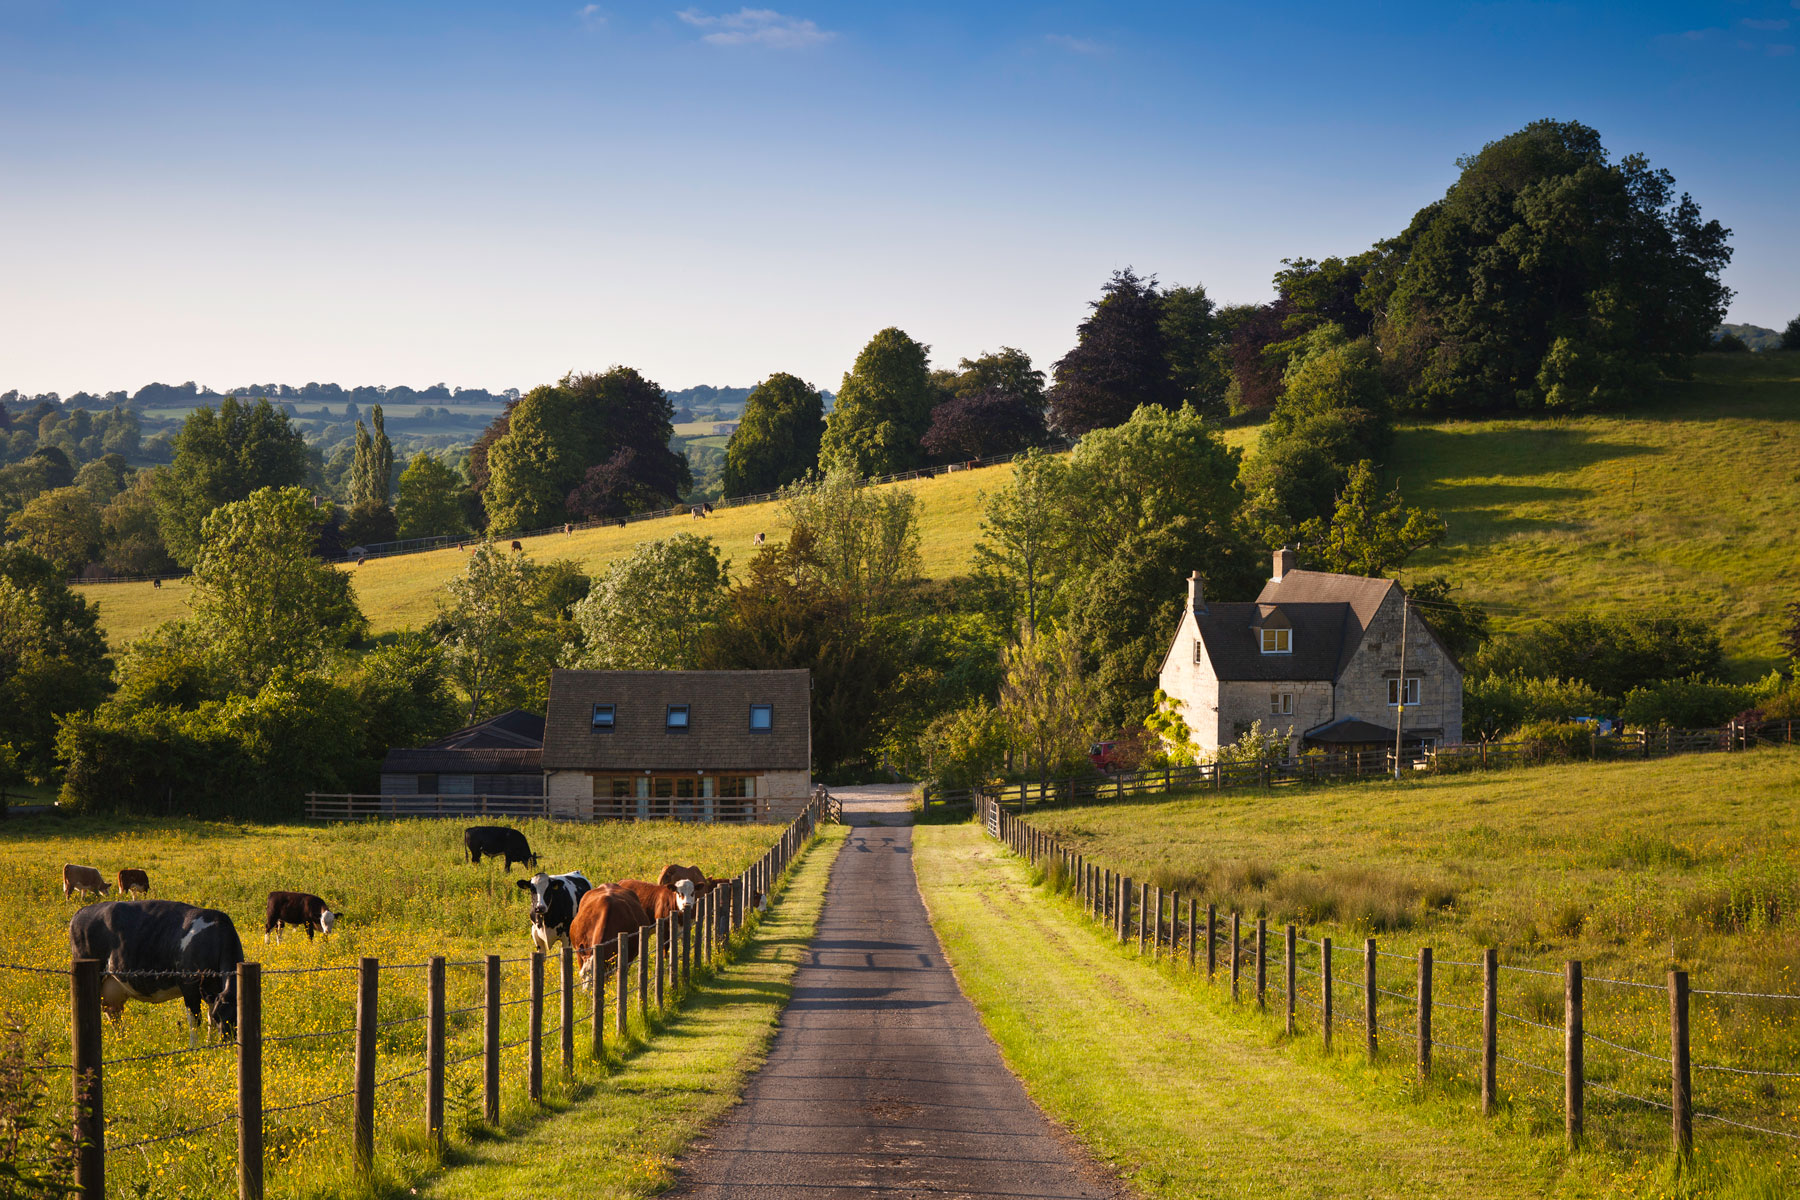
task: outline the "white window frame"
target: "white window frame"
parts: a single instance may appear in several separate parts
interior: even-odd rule
[[[1404,704],[1409,707],[1417,706],[1420,702],[1421,676],[1409,676],[1402,680],[1394,678],[1388,680],[1388,707],[1399,708],[1404,694]],[[1400,685],[1403,681],[1405,686],[1403,693]]]
[[[1295,710],[1295,694],[1291,692],[1271,691],[1270,696],[1270,715],[1291,716]]]
[[[1292,654],[1292,629],[1282,628],[1270,629],[1266,628],[1261,630],[1261,645],[1263,654]]]

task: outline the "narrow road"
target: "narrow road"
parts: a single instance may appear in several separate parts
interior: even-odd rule
[[[901,806],[881,796],[847,796],[845,820],[854,826],[834,866],[817,934],[794,979],[794,992],[770,1056],[742,1100],[687,1157],[674,1195],[693,1198],[830,1197],[985,1197],[1098,1198],[1118,1195],[1120,1190],[1036,1109],[1005,1065],[949,969],[918,893],[913,867],[910,819]]]

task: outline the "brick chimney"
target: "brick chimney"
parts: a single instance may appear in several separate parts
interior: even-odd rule
[[[1279,583],[1285,575],[1297,569],[1296,553],[1292,548],[1283,547],[1274,551],[1273,558],[1273,572],[1270,581]]]
[[[1203,594],[1204,584],[1202,577],[1198,571],[1193,571],[1190,576],[1188,582],[1189,609],[1198,615],[1207,612]]]

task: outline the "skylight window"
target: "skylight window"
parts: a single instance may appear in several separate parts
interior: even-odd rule
[[[690,722],[690,706],[683,704],[672,704],[667,707],[666,718],[666,729],[671,732],[684,732],[688,730]]]
[[[749,731],[753,733],[768,733],[772,731],[773,713],[773,706],[769,704],[751,704],[749,710]]]
[[[616,706],[612,704],[595,704],[593,707],[592,724],[593,731],[610,731],[615,727],[616,711]]]

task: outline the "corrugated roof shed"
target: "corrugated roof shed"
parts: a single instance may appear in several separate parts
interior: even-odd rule
[[[806,670],[754,671],[596,671],[559,669],[552,672],[543,758],[545,770],[806,771],[810,769],[810,673]],[[772,705],[772,720],[769,732],[753,732],[749,726],[751,705]],[[682,732],[669,729],[666,716],[670,705],[688,705],[688,725]],[[595,730],[594,706],[613,705],[611,732]]]

